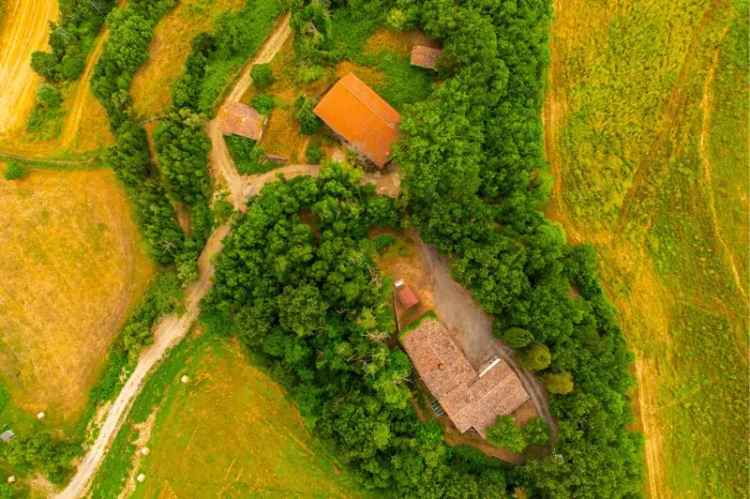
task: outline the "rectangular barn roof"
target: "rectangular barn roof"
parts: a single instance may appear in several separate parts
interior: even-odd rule
[[[440,49],[422,45],[415,45],[411,52],[411,65],[412,65],[429,69],[436,69],[438,59],[442,52],[442,50]]]
[[[232,134],[242,136],[257,141],[261,138],[265,119],[258,111],[251,107],[238,102],[232,102],[222,108],[220,114],[221,125],[222,133],[226,135]]]
[[[479,373],[471,366],[464,354],[451,338],[443,324],[433,319],[424,319],[418,327],[404,336],[402,342],[423,382],[438,401],[458,430],[462,433],[472,428],[484,437],[486,433],[486,429],[494,423],[498,415],[507,415],[512,413],[528,400],[529,396],[516,373],[506,361],[496,359],[485,365]]]
[[[373,90],[351,72],[337,81],[323,97],[314,109],[316,115],[355,149],[381,168],[388,162],[392,145],[397,139],[400,114]]]

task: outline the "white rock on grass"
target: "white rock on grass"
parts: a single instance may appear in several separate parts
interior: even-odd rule
[[[147,447],[143,447],[140,452],[141,454],[141,455],[145,456],[149,455],[150,451],[151,450]]]
[[[190,380],[190,379],[188,375],[183,375],[180,380],[182,382],[180,383],[187,384]]]
[[[11,484],[15,482],[16,481],[16,477],[13,475],[9,475],[7,479],[7,483]]]
[[[43,420],[46,416],[45,412],[43,411],[39,411],[36,416],[38,420]]]
[[[145,478],[146,478],[144,473],[140,473],[136,478],[136,480],[140,483],[144,482]]]

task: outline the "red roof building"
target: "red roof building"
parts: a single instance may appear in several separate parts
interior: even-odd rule
[[[253,108],[244,104],[237,102],[233,102],[228,104],[221,109],[220,115],[222,134],[227,135],[232,134],[242,136],[252,140],[259,141],[262,135],[265,118]]]
[[[405,333],[401,340],[404,347],[421,379],[458,430],[463,433],[472,429],[485,438],[487,428],[493,424],[498,416],[511,414],[528,400],[529,396],[517,374],[508,363],[498,358],[491,359],[477,371],[471,365],[463,352],[453,340],[444,325],[435,319],[424,319],[416,328]]]
[[[396,289],[396,295],[400,305],[402,306],[404,310],[408,310],[419,304],[419,299],[414,291],[400,279],[395,285]]]
[[[354,149],[381,169],[387,164],[391,151],[391,147],[398,137],[398,128],[400,121],[400,114],[373,90],[351,72],[337,81],[323,97],[314,109],[315,114]]]
[[[411,54],[411,65],[412,65],[428,69],[436,69],[438,59],[442,52],[443,51],[440,49],[421,45],[417,45],[413,47]]]

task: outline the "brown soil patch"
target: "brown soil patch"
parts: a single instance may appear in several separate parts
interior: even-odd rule
[[[137,72],[131,86],[131,92],[136,112],[148,118],[166,111],[171,102],[171,85],[183,72],[185,61],[190,52],[193,38],[200,33],[212,30],[215,17],[222,12],[240,9],[244,4],[244,0],[215,0],[211,2],[200,0],[188,0],[182,2],[159,22],[154,32],[154,36],[149,50],[150,58]]]
[[[376,53],[386,50],[402,55],[410,55],[412,48],[416,45],[421,45],[439,48],[439,43],[431,39],[423,33],[419,31],[397,32],[386,29],[379,29],[366,41],[365,48],[365,52]]]
[[[384,81],[384,76],[382,72],[376,69],[356,64],[350,61],[341,61],[336,67],[336,77],[339,78],[344,76],[349,73],[353,73],[368,85],[372,87],[376,86]]]
[[[97,378],[112,339],[120,329],[128,313],[142,294],[153,273],[153,267],[143,250],[137,228],[132,219],[130,206],[110,169],[85,172],[63,172],[35,171],[22,181],[8,182],[0,179],[0,245],[3,249],[0,270],[4,282],[0,290],[0,378],[16,404],[30,412],[45,410],[52,425],[73,421],[85,404],[90,388]]]

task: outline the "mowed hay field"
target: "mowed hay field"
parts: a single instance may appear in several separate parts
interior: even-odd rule
[[[190,52],[193,38],[202,32],[212,31],[214,21],[221,13],[239,9],[245,4],[245,0],[184,0],[158,23],[154,32],[154,37],[149,50],[149,60],[137,72],[131,86],[131,92],[136,112],[145,117],[154,117],[167,110],[171,102],[171,87],[174,82],[183,72],[185,62]]]
[[[237,342],[204,337],[190,340],[196,343],[172,377],[161,380],[168,385],[161,397],[147,444],[151,451],[131,474],[144,473],[147,479],[137,486],[131,476],[129,488],[135,487],[133,498],[279,497],[356,497],[360,495],[350,477],[337,464],[334,457],[313,440],[294,404],[286,398],[285,391],[266,374],[252,365]],[[188,384],[179,383],[181,375],[188,375],[190,380]]]
[[[638,423],[646,436],[645,455],[648,471],[647,494],[659,498],[747,497],[748,443],[748,190],[748,7],[746,1],[677,0],[668,4],[658,0],[605,1],[557,0],[552,28],[550,78],[544,111],[547,156],[556,179],[548,215],[561,222],[573,242],[592,242],[599,252],[602,277],[618,309],[627,338],[636,355],[635,374],[638,384],[635,401]]]
[[[21,181],[0,180],[0,246],[2,253],[0,260],[0,382],[9,392],[14,405],[28,412],[47,411],[47,424],[55,426],[72,424],[84,408],[91,388],[99,374],[112,339],[119,331],[132,307],[138,302],[155,269],[143,250],[138,231],[131,217],[131,209],[111,169],[69,172],[51,171],[34,171]]]

